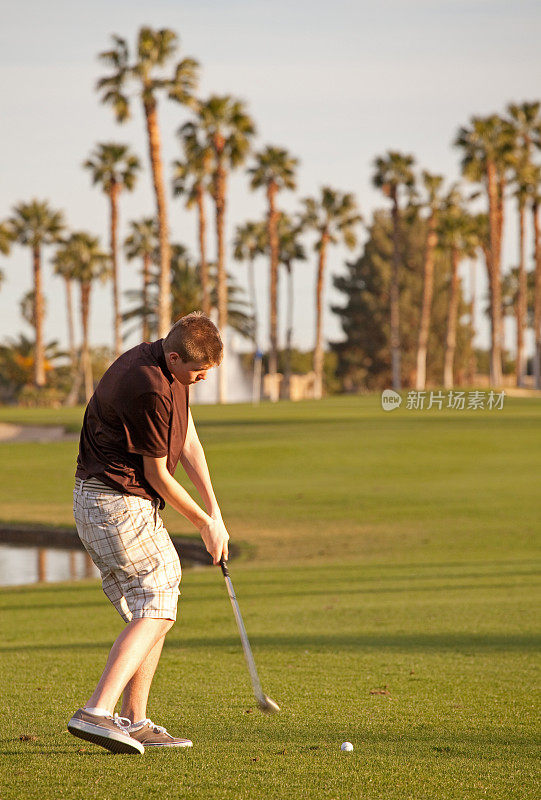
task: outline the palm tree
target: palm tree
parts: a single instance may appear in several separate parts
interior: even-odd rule
[[[126,256],[130,261],[136,258],[141,258],[143,263],[142,271],[143,281],[141,298],[142,306],[142,329],[141,333],[142,341],[150,341],[150,330],[148,320],[149,296],[149,290],[151,279],[151,266],[155,260],[156,252],[159,247],[159,232],[156,218],[145,218],[139,221],[132,221],[129,235],[124,240],[124,248]]]
[[[212,95],[207,101],[199,103],[196,123],[189,122],[180,129],[181,136],[196,136],[198,130],[202,134],[203,146],[212,152],[212,192],[216,213],[217,261],[217,292],[218,326],[225,339],[228,321],[227,281],[225,259],[225,220],[227,196],[227,182],[229,171],[243,164],[248,154],[251,140],[255,133],[255,126],[252,119],[247,113],[243,102],[228,95],[224,96]],[[226,366],[225,358],[219,371],[218,391],[220,404],[226,402]]]
[[[253,334],[254,348],[256,356],[260,349],[259,336],[259,324],[255,284],[254,263],[256,257],[264,253],[266,249],[267,233],[265,222],[248,221],[243,225],[237,226],[233,243],[235,261],[246,261],[248,265],[248,276],[249,294],[253,317]]]
[[[527,158],[524,150],[517,149],[513,163],[513,172],[514,196],[517,202],[518,222],[518,286],[516,308],[516,358],[515,365],[517,386],[523,386],[526,372],[526,361],[524,349],[524,344],[527,310],[527,281],[525,248],[526,244],[525,233],[526,211],[528,201],[536,189],[535,167]]]
[[[323,337],[323,320],[322,316],[324,277],[328,250],[328,246],[342,242],[351,250],[356,244],[357,240],[355,229],[362,219],[353,194],[340,192],[324,186],[319,199],[307,198],[303,200],[304,211],[301,217],[302,226],[317,231],[317,240],[314,248],[319,255],[316,288],[316,328],[314,354],[314,369],[315,377],[314,398],[321,399],[323,392],[323,368],[324,360]]]
[[[57,258],[63,265],[64,275],[69,274],[71,278],[80,284],[80,307],[82,334],[81,361],[84,380],[86,401],[90,401],[93,391],[93,381],[89,347],[89,322],[91,290],[93,282],[98,279],[104,281],[110,278],[111,274],[109,255],[102,251],[98,238],[84,231],[73,232],[58,249]]]
[[[72,292],[73,276],[72,263],[66,251],[65,247],[58,248],[52,260],[54,273],[62,278],[64,282],[66,298],[66,303],[68,334],[68,341],[73,379],[77,370],[77,355],[76,351],[73,308],[73,296]]]
[[[137,172],[140,168],[139,158],[131,153],[127,145],[115,143],[99,143],[90,158],[85,161],[83,166],[91,172],[93,185],[99,184],[105,194],[109,197],[110,209],[110,245],[112,270],[114,346],[116,358],[120,355],[122,350],[122,340],[120,326],[118,264],[117,232],[118,228],[118,200],[120,193],[125,189],[132,192],[137,179]]]
[[[184,160],[177,160],[173,162],[173,192],[175,196],[186,196],[186,206],[189,210],[196,205],[198,210],[198,233],[200,257],[200,276],[202,292],[202,308],[205,313],[210,316],[211,311],[209,277],[206,250],[206,224],[205,195],[209,187],[209,181],[212,170],[213,153],[208,144],[201,142],[196,129],[186,130],[179,129],[178,133],[183,150]]]
[[[450,260],[449,301],[444,355],[443,384],[445,389],[452,389],[454,384],[453,368],[456,345],[457,316],[459,297],[459,267],[462,259],[474,256],[479,245],[475,224],[464,208],[464,202],[457,186],[453,186],[443,201],[437,234],[442,249],[448,251]]]
[[[463,153],[461,165],[463,175],[470,181],[483,184],[488,203],[489,241],[487,266],[490,293],[491,323],[491,343],[490,378],[492,386],[499,387],[502,381],[502,363],[503,329],[501,283],[501,257],[504,216],[504,196],[510,162],[514,147],[514,134],[511,124],[496,115],[485,117],[471,117],[470,126],[460,128],[454,143]]]
[[[284,372],[284,389],[286,396],[289,396],[291,376],[291,355],[293,332],[293,319],[294,303],[293,266],[295,261],[302,261],[306,260],[305,250],[300,240],[300,236],[302,232],[302,225],[293,221],[287,214],[281,213],[278,222],[279,262],[286,269],[288,285],[287,290],[286,341],[286,348]]]
[[[12,241],[13,241],[13,232],[9,223],[4,221],[0,223],[0,253],[7,255],[10,253]]]
[[[7,223],[13,239],[22,245],[30,247],[32,252],[33,268],[34,299],[35,305],[34,317],[35,321],[35,369],[34,378],[36,386],[40,387],[45,384],[44,352],[43,337],[43,320],[44,316],[42,282],[41,256],[43,246],[59,241],[64,228],[64,220],[62,212],[52,210],[47,201],[41,201],[34,199],[27,203],[19,203],[13,210],[13,215]]]
[[[443,181],[442,176],[423,171],[422,176],[422,181],[426,196],[425,204],[428,210],[427,229],[425,248],[423,279],[423,291],[417,354],[416,390],[425,390],[426,380],[427,349],[430,324],[434,277],[434,258],[438,237],[437,231],[439,210],[441,202],[440,191]]]
[[[9,224],[5,222],[0,222],[0,254],[8,255],[10,251],[13,236]],[[0,286],[1,286],[5,278],[4,272],[0,269]]]
[[[513,173],[517,203],[519,234],[519,289],[517,307],[517,348],[516,369],[517,385],[524,384],[525,362],[523,347],[525,320],[527,311],[526,304],[526,288],[527,278],[525,268],[525,217],[528,200],[532,205],[534,234],[538,228],[537,213],[537,199],[539,183],[539,168],[534,164],[532,152],[535,145],[541,146],[541,103],[537,101],[508,105],[507,109],[515,136],[515,151],[513,161]],[[534,380],[536,387],[539,383],[539,359],[541,351],[541,333],[537,333],[541,326],[541,275],[538,279],[539,286],[537,304],[534,303],[534,319],[536,304],[538,325],[533,327],[536,345],[534,355]],[[538,237],[534,235],[534,257],[537,273],[541,266],[538,267],[539,253]]]
[[[171,319],[169,230],[158,117],[157,91],[164,90],[169,98],[188,106],[193,106],[195,101],[193,95],[198,79],[198,63],[192,58],[185,58],[177,63],[170,78],[156,75],[156,69],[164,67],[173,57],[177,49],[178,38],[174,31],[167,29],[155,30],[145,25],[138,32],[135,60],[130,63],[130,55],[126,39],[113,35],[113,49],[100,53],[100,59],[113,68],[113,73],[99,80],[96,87],[102,96],[102,102],[112,106],[118,121],[123,122],[130,117],[129,99],[126,85],[129,79],[135,80],[138,85],[146,123],[151,169],[156,200],[160,247],[160,273],[159,324],[158,335],[163,338],[170,328]]]
[[[534,301],[534,384],[537,389],[541,389],[541,242],[539,218],[539,209],[541,202],[541,168],[535,167],[534,177],[531,189],[531,206],[533,223],[535,284]]]
[[[415,181],[413,171],[414,157],[394,151],[388,151],[384,157],[377,157],[374,162],[373,184],[382,191],[392,202],[393,238],[393,256],[390,289],[390,339],[392,370],[392,381],[393,387],[397,392],[401,387],[400,348],[399,282],[399,275],[401,244],[401,237],[400,233],[401,221],[400,199],[404,191],[409,200],[413,192]]]
[[[180,244],[171,244],[172,296],[173,318],[175,320],[201,307],[201,288],[196,266],[185,247]],[[136,305],[123,314],[123,320],[128,321],[145,316],[152,336],[157,330],[158,293],[157,291],[159,274],[151,272],[147,303],[143,306],[141,290],[128,290],[125,295]],[[228,297],[229,307],[228,311],[231,327],[238,331],[244,336],[252,336],[251,317],[245,311],[246,304],[241,297],[242,291],[228,274]],[[216,301],[216,270],[214,264],[209,264],[209,278],[211,294],[211,303]]]
[[[32,290],[28,290],[22,297],[19,303],[22,317],[31,327],[35,328],[35,292]],[[44,315],[46,315],[47,309],[47,304],[45,298],[43,300],[43,307]]]
[[[294,190],[296,187],[295,174],[298,163],[298,159],[292,157],[285,149],[269,146],[255,154],[255,165],[247,171],[251,177],[251,188],[256,189],[265,186],[268,206],[267,224],[270,261],[270,329],[269,374],[275,378],[271,383],[271,401],[278,401],[278,386],[276,379],[278,356],[278,280],[279,252],[278,223],[279,213],[276,207],[276,197],[278,192],[285,189]]]
[[[484,213],[478,213],[469,215],[469,222],[471,230],[471,235],[475,238],[477,245],[477,253],[482,252],[487,272],[490,257],[489,250],[490,239],[488,215]],[[470,266],[470,272],[471,294],[469,304],[469,311],[470,325],[472,333],[472,343],[476,335],[475,312],[475,278],[476,260],[472,258]],[[470,383],[473,383],[475,375],[477,371],[477,359],[474,348],[472,345],[469,372]],[[486,312],[490,317],[490,303]]]

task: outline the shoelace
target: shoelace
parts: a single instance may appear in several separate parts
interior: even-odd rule
[[[154,724],[151,719],[147,718],[137,725],[137,729],[141,729],[148,724],[154,731],[156,733],[166,734],[166,735],[170,736],[167,731],[165,727]],[[123,728],[128,728],[132,727],[132,723],[128,718],[124,718],[115,713],[114,720],[116,724]]]
[[[152,727],[155,733],[160,733],[164,734],[169,735],[165,727],[154,724],[148,717],[145,721],[145,723]]]
[[[117,713],[115,712],[113,719],[114,724],[125,732],[125,728],[131,726],[131,721],[127,718],[122,717]]]

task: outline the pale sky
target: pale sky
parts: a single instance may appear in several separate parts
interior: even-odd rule
[[[98,142],[115,141],[130,144],[145,165],[135,192],[121,197],[121,240],[126,234],[129,220],[155,213],[141,105],[134,98],[131,121],[121,126],[115,123],[111,109],[100,105],[94,86],[105,70],[97,61],[98,52],[108,48],[113,32],[126,37],[132,48],[140,25],[174,28],[181,38],[179,57],[194,56],[202,65],[200,95],[231,93],[245,100],[258,128],[257,149],[268,144],[283,146],[300,159],[297,192],[280,196],[280,205],[293,212],[302,197],[315,194],[323,184],[355,193],[366,221],[385,201],[371,185],[373,158],[391,148],[415,154],[419,167],[444,174],[451,183],[459,177],[459,154],[451,145],[457,130],[472,115],[503,111],[508,102],[538,99],[541,95],[541,4],[527,0],[366,0],[322,2],[318,0],[155,0],[145,3],[135,0],[65,0],[1,2],[0,50],[1,144],[0,219],[8,216],[14,203],[38,197],[65,211],[70,229],[85,229],[100,235],[105,247],[108,240],[108,204],[81,164]],[[0,341],[29,329],[20,316],[19,300],[31,287],[31,260],[26,248],[16,247],[0,264],[6,278],[0,292]],[[315,257],[307,236],[310,260],[296,265],[295,346],[313,347],[314,327]],[[251,193],[243,170],[231,179],[226,235],[230,245],[236,225],[265,214],[264,192]],[[44,274],[48,311],[45,326],[46,339],[67,343],[63,283],[51,274],[51,248],[44,250]],[[181,155],[174,132],[190,116],[181,106],[161,98],[159,110],[166,177],[171,178],[170,162]],[[325,293],[325,334],[328,339],[342,338],[338,319],[330,310],[331,303],[344,304],[344,297],[331,289],[331,276],[343,270],[344,259],[357,257],[338,248],[330,252]],[[94,291],[91,327],[92,344],[112,344],[110,288]],[[187,244],[196,257],[195,215],[170,197],[169,212],[173,240]],[[263,333],[267,337],[268,264],[262,259],[257,265],[257,285]],[[516,264],[516,223],[510,204],[503,264]],[[139,267],[121,260],[121,290],[139,287]],[[477,291],[480,308],[486,288],[484,266],[479,266]],[[245,287],[246,269],[229,259],[228,267]],[[484,323],[479,341],[487,345],[487,327]],[[214,239],[210,225],[209,250],[213,256]]]

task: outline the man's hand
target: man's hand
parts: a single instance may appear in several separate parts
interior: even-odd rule
[[[223,522],[220,516],[208,517],[208,522],[199,528],[200,533],[207,550],[212,557],[215,565],[219,563],[222,557],[226,560],[228,559],[228,545],[229,535]]]

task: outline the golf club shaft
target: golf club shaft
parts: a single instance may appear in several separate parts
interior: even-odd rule
[[[226,561],[222,558],[220,564],[225,580],[228,593],[230,598],[238,628],[245,657],[248,667],[254,694],[259,703],[265,703],[265,697],[258,675],[253,656],[236,597]]]

